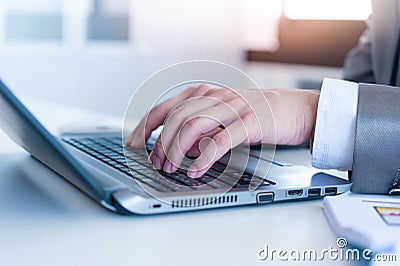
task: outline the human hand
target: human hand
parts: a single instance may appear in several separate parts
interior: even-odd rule
[[[254,144],[259,143],[293,145],[299,144],[309,139],[313,133],[319,96],[319,92],[307,90],[289,90],[285,89],[267,90],[246,89],[236,90],[221,88],[213,88],[207,85],[203,85],[196,87],[190,87],[180,94],[165,101],[154,108],[146,115],[128,138],[126,144],[133,147],[142,147],[154,129],[163,124],[165,125],[151,152],[150,159],[156,169],[162,169],[166,172],[176,172],[185,155],[198,156],[188,170],[188,176],[195,178],[199,177],[207,171],[209,167],[231,149],[242,143]]]

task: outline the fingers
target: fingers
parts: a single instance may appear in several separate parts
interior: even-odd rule
[[[195,96],[204,94],[212,88],[206,85],[202,85],[197,87],[190,87],[178,95],[169,99],[168,99],[155,107],[142,119],[138,125],[129,136],[126,141],[126,145],[133,147],[139,148],[144,146],[145,142],[149,137],[152,131],[162,124],[170,111],[178,104],[188,98]]]
[[[169,148],[166,152],[166,158],[164,166],[164,171],[168,172],[172,172],[176,171],[186,154],[193,146],[197,140],[201,135],[204,135],[218,127],[219,122],[205,117],[197,117],[187,122],[183,127],[178,133]],[[203,137],[199,142],[199,146],[202,140],[207,137]]]
[[[171,144],[166,152],[166,158],[164,171],[168,172],[172,172],[176,171],[186,154],[190,150],[201,135],[204,135],[216,130],[220,131],[220,125],[227,126],[234,120],[241,117],[228,103],[220,103],[218,105],[200,112],[193,115],[195,118],[188,118],[186,122],[180,127]],[[201,139],[205,142],[205,136]]]
[[[192,116],[192,114],[200,111],[206,108],[211,107],[217,102],[209,101],[205,101],[201,98],[193,97],[181,103],[174,109],[170,113],[166,119],[164,125],[164,127],[160,135],[156,141],[156,149],[153,150],[150,156],[150,160],[154,156],[159,159],[161,164],[159,168],[155,163],[156,168],[160,169],[164,168],[164,171],[169,172],[172,166],[170,162],[166,160],[166,155],[173,140],[176,135],[179,134],[180,127],[188,117]]]
[[[201,177],[212,165],[226,153],[231,149],[235,147],[244,142],[249,141],[250,136],[249,131],[252,130],[257,130],[257,128],[254,115],[250,113],[239,119],[235,121],[213,137],[202,151],[200,157],[195,160],[188,170],[188,176],[195,178]]]
[[[202,146],[203,144],[204,146],[205,142],[201,140],[203,140],[206,138],[211,138],[218,133],[224,129],[220,126],[205,134],[202,134],[194,143],[190,149],[186,152],[186,156],[190,158],[196,158],[200,156],[202,148],[206,148],[204,147],[200,148],[200,142]]]
[[[126,143],[132,147],[138,148],[143,147],[145,142],[149,137],[152,131],[162,124],[165,118],[170,111],[181,99],[181,97],[175,97],[170,99],[169,99],[153,108],[141,121],[139,124],[130,135],[127,140]]]
[[[186,154],[200,155],[188,171],[188,176],[198,177],[205,173],[212,164],[223,156],[227,151],[243,142],[258,139],[253,137],[261,130],[253,129],[258,123],[255,115],[250,112],[249,104],[240,94],[228,89],[213,89],[208,86],[202,86],[195,88],[190,88],[178,95],[169,99],[152,109],[128,138],[127,143],[132,146],[142,146],[153,130],[164,123],[164,128],[156,142],[150,155],[150,159],[156,169],[162,169],[167,172],[175,172],[181,163]],[[252,129],[253,135],[249,137],[247,128]]]
[[[162,169],[167,172],[172,172],[176,171],[180,164],[186,153],[193,145],[200,135],[205,134],[216,128],[223,122],[234,119],[236,115],[234,110],[226,111],[226,109],[233,109],[225,103],[238,96],[227,89],[216,89],[208,91],[205,95],[198,97],[194,97],[186,100],[182,103],[176,109],[171,112],[166,121],[162,133],[156,142],[158,148],[153,150],[155,160],[160,160],[161,166],[155,164],[157,169]],[[190,129],[187,133],[186,128]]]

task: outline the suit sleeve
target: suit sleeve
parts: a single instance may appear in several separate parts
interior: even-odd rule
[[[370,29],[367,28],[362,35],[359,40],[357,46],[350,50],[345,59],[343,70],[343,78],[346,80],[369,83],[377,83],[374,75],[372,63],[371,48],[371,36]]]
[[[357,116],[356,121],[352,176],[353,185],[352,191],[360,193],[370,193],[387,194],[392,184],[397,171],[400,167],[400,88],[381,85],[369,84],[359,84]]]

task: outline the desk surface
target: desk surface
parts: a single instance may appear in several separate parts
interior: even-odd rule
[[[4,134],[0,132],[0,259],[3,265],[180,265],[254,265],[271,264],[271,261],[259,261],[256,252],[266,245],[271,249],[301,250],[308,249],[320,250],[331,246],[336,247],[336,237],[331,230],[322,212],[322,200],[274,204],[262,206],[253,206],[153,216],[121,216],[105,210],[65,181],[46,169],[14,145]],[[40,103],[29,104],[42,121],[54,131],[56,127],[77,119],[90,118],[93,122],[93,114],[73,110],[63,107]],[[278,151],[277,158],[283,160],[309,165],[310,157],[309,151],[304,149]],[[320,264],[327,265],[353,265],[355,262],[335,261],[326,259]],[[53,116],[54,112],[47,112],[58,108],[58,118]],[[275,259],[272,264],[276,264],[280,261]],[[305,263],[297,262],[297,266]]]

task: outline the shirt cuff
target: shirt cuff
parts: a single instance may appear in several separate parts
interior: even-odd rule
[[[353,159],[355,132],[355,126],[357,113],[358,97],[358,83],[351,82],[340,80],[325,78],[322,85],[318,106],[314,140],[312,151],[312,166],[323,169],[330,169],[351,170]]]

